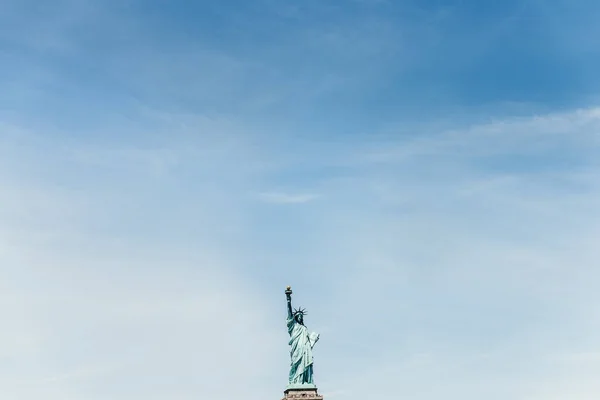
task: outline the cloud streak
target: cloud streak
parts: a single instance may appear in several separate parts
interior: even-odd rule
[[[281,204],[298,204],[307,203],[313,201],[319,197],[318,195],[314,194],[291,194],[279,192],[266,192],[259,194],[259,198],[263,201],[268,203]]]

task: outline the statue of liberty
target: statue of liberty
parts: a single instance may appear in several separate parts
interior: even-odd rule
[[[313,332],[309,333],[307,328],[304,324],[304,318],[306,311],[300,308],[295,310],[292,309],[291,299],[292,289],[288,286],[285,292],[287,299],[287,322],[288,332],[290,336],[289,345],[291,346],[290,350],[291,362],[288,387],[302,387],[310,386],[314,387],[313,372],[313,359],[312,350],[314,346],[319,339],[319,334]]]

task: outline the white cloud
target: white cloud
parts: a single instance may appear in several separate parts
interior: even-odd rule
[[[304,193],[295,194],[291,194],[279,192],[269,192],[265,193],[260,193],[259,197],[264,201],[269,203],[282,204],[291,204],[306,203],[314,200],[318,198],[319,196],[315,194]]]

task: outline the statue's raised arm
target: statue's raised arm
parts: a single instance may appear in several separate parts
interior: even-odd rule
[[[291,346],[290,350],[291,362],[288,387],[314,387],[313,374],[313,361],[312,350],[314,346],[319,339],[319,334],[313,332],[309,333],[304,323],[305,310],[300,308],[294,311],[291,304],[291,298],[292,290],[288,285],[285,292],[287,300],[287,305],[288,315],[287,322],[288,332],[290,337],[289,344]]]
[[[293,314],[291,302],[291,297],[292,291],[290,286],[287,286],[286,288],[285,295],[286,293],[287,303],[288,319],[291,319],[293,316]]]

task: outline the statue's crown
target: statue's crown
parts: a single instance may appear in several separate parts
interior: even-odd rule
[[[307,314],[306,311],[306,309],[300,308],[296,309],[295,309],[293,313],[294,316],[300,315],[304,315],[303,316]]]

